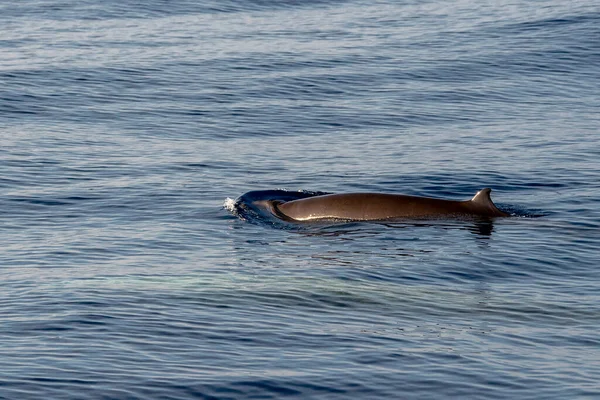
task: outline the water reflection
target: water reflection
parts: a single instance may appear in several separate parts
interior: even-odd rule
[[[475,234],[483,238],[489,238],[494,230],[494,225],[493,220],[489,219],[481,219],[479,220],[475,220],[470,223],[465,225],[466,229]]]

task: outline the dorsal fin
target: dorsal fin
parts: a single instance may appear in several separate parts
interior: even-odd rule
[[[493,216],[508,216],[510,215],[498,209],[490,198],[491,188],[485,188],[477,192],[474,196],[469,203],[471,203],[477,209],[481,210],[485,210],[484,215]]]
[[[492,201],[490,196],[491,190],[490,188],[484,188],[476,193],[474,197],[470,201],[474,203],[483,206],[490,206],[490,205],[495,207]]]

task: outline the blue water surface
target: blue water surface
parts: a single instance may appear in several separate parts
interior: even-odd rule
[[[600,9],[596,1],[402,1],[323,0],[169,1],[28,0],[0,3],[0,332],[0,399],[279,399],[474,398],[497,399],[588,399],[600,397]],[[295,229],[231,213],[233,199],[251,190],[347,192],[374,191],[464,200],[483,187],[492,187],[494,202],[516,216],[481,224],[465,221],[419,221],[393,224],[344,222]]]

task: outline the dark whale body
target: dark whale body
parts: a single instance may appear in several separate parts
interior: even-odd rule
[[[490,197],[491,189],[486,188],[479,191],[471,200],[463,201],[456,201],[404,195],[371,193],[327,194],[289,201],[273,200],[268,200],[263,203],[269,210],[273,214],[281,219],[294,222],[328,220],[381,221],[388,220],[434,218],[445,218],[473,216],[482,217],[506,217],[510,215],[496,208]]]

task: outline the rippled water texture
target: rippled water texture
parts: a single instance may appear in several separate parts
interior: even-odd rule
[[[600,186],[598,129],[600,122],[600,9],[595,1],[484,2],[300,1],[152,1],[142,2],[44,0],[0,3],[0,365],[0,399],[84,399],[406,398],[564,399],[600,397],[600,273]],[[374,191],[463,200],[490,186],[496,203],[516,216],[481,224],[471,221],[420,221],[400,223],[330,223],[297,229],[230,213],[231,200],[252,190],[345,192]]]

